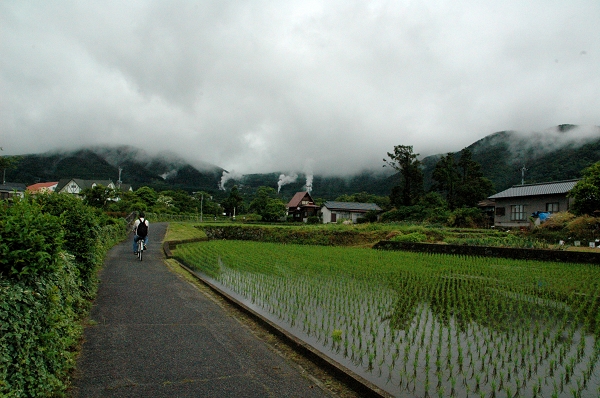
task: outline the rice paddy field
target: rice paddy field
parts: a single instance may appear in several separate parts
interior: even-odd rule
[[[177,246],[174,254],[229,293],[343,365],[395,396],[436,397],[600,397],[600,266],[385,251],[358,248],[276,244],[244,241],[211,241]]]

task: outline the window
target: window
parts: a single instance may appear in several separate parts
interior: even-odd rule
[[[524,205],[512,205],[511,208],[511,221],[521,221],[525,219]]]
[[[496,207],[495,211],[495,215],[498,216],[505,216],[505,207]]]
[[[559,202],[555,202],[551,203],[546,203],[546,212],[554,213],[559,211]]]

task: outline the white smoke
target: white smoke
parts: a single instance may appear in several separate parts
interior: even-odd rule
[[[312,190],[313,186],[312,187],[313,181],[313,176],[312,174],[306,176],[306,191],[310,194]]]
[[[289,176],[284,175],[286,174],[282,174],[279,176],[279,180],[277,184],[278,188],[277,192],[279,193],[282,186],[291,183],[295,182],[298,177],[297,173]]]
[[[240,180],[243,175],[234,171],[228,172],[224,170],[220,181],[218,185],[218,189],[221,190],[225,191],[225,185],[227,181],[232,179],[236,179]]]
[[[312,190],[313,186],[313,168],[314,160],[310,158],[306,160],[304,167],[304,172],[306,175],[306,183],[305,187],[306,191],[310,194]]]

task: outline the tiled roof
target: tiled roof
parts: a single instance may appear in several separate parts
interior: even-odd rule
[[[328,201],[323,205],[330,210],[334,210],[357,211],[369,211],[374,210],[379,211],[382,209],[374,203],[366,203],[348,202]]]
[[[509,198],[513,197],[536,196],[541,195],[564,194],[568,193],[576,184],[580,180],[569,180],[567,181],[562,181],[543,183],[533,184],[517,185],[489,197],[489,199]]]
[[[24,192],[26,189],[26,185],[21,183],[3,183],[5,184],[0,184],[0,191],[9,192],[15,191],[20,192]]]
[[[36,192],[43,189],[52,190],[57,186],[58,182],[45,182],[43,183],[38,183],[31,185],[27,187],[27,191],[32,192]]]

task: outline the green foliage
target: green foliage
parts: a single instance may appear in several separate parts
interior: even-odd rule
[[[39,195],[36,199],[46,213],[59,217],[60,223],[64,231],[64,249],[74,256],[83,286],[90,296],[94,294],[93,290],[96,283],[96,270],[102,260],[100,251],[97,244],[100,227],[99,216],[93,209],[83,204],[82,201],[70,195],[56,194],[58,195]]]
[[[468,228],[475,228],[485,226],[486,220],[485,216],[481,210],[477,208],[469,208],[465,207],[456,209],[450,214],[447,221],[447,225],[451,227]]]
[[[118,196],[117,192],[114,188],[105,187],[99,184],[91,188],[83,190],[82,194],[84,197],[84,203],[89,206],[98,208],[103,209],[107,208],[109,201],[115,200]]]
[[[418,232],[411,232],[413,233],[405,234],[400,234],[395,236],[390,240],[397,242],[408,242],[412,243],[425,242],[427,241],[427,237],[425,234]]]
[[[249,211],[259,214],[262,218],[262,220],[270,222],[279,220],[285,216],[286,210],[285,203],[278,198],[276,190],[274,188],[262,186],[258,188],[256,194],[249,207]]]
[[[22,200],[15,200],[13,205],[9,207],[0,202],[0,276],[8,277],[20,280],[31,280],[39,276],[45,275],[56,271],[59,266],[58,260],[63,241],[63,231],[57,221],[57,217],[47,214],[43,214],[40,206],[26,198]]]
[[[143,202],[147,209],[155,205],[158,198],[158,193],[154,189],[144,186],[137,189],[133,194],[140,200],[138,201]]]
[[[475,207],[479,201],[484,199],[494,192],[493,186],[490,180],[484,178],[479,164],[472,159],[472,155],[469,149],[465,148],[460,153],[460,159],[455,163],[455,154],[449,153],[440,159],[433,170],[432,179],[437,182],[431,188],[437,191],[445,193],[447,202],[450,209],[454,209],[458,207]]]
[[[60,263],[55,272],[40,277],[33,283],[15,282],[0,277],[0,396],[15,397],[25,397],[40,396],[49,397],[64,396],[68,385],[65,381],[75,365],[75,353],[73,349],[77,344],[82,332],[80,324],[81,314],[77,310],[84,307],[86,303],[78,289],[77,270],[71,258],[61,255]]]
[[[457,186],[460,180],[460,176],[454,158],[453,154],[449,153],[447,155],[442,157],[438,162],[435,167],[432,174],[432,178],[435,182],[432,188],[437,191],[445,193],[447,202],[451,208],[454,208],[456,203],[456,192]]]
[[[51,397],[66,396],[69,376],[75,365],[76,348],[82,333],[81,320],[89,308],[89,300],[95,290],[94,266],[101,260],[102,254],[113,244],[125,236],[125,221],[110,221],[82,203],[82,201],[69,195],[51,194],[16,201],[9,207],[0,201],[0,397],[31,397],[36,396]]]
[[[221,204],[227,214],[231,216],[235,214],[241,214],[245,212],[245,208],[244,199],[241,194],[237,185],[234,185],[230,191],[229,196]]]
[[[583,179],[576,184],[569,194],[574,200],[573,206],[571,207],[571,211],[577,215],[581,215],[586,214],[591,215],[596,211],[600,211],[600,162],[597,162],[583,171]]]
[[[413,153],[413,146],[396,145],[393,153],[387,152],[389,160],[383,159],[384,163],[384,167],[389,166],[398,172],[400,177],[400,184],[391,193],[390,200],[393,205],[400,206],[409,206],[415,204],[423,192],[423,176],[420,162],[417,158],[419,154]]]

